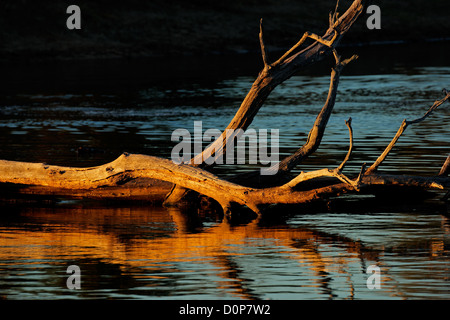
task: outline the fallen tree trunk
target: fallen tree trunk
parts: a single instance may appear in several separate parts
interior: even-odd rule
[[[383,153],[367,170],[364,163],[358,176],[350,177],[343,174],[344,168],[351,155],[353,148],[353,135],[350,118],[346,123],[349,129],[350,139],[349,150],[345,158],[337,168],[305,172],[292,176],[290,171],[318,149],[335,103],[340,75],[345,66],[357,58],[356,56],[342,61],[336,50],[337,43],[362,12],[364,1],[355,0],[348,10],[337,20],[337,12],[330,14],[330,27],[322,37],[306,32],[300,41],[273,63],[270,62],[264,45],[262,23],[260,27],[260,41],[264,67],[235,116],[226,129],[221,136],[202,152],[185,163],[177,164],[170,160],[144,155],[124,154],[112,162],[97,167],[79,168],[56,166],[39,163],[31,163],[0,160],[0,180],[2,190],[8,194],[46,195],[97,198],[176,202],[181,201],[188,190],[215,200],[220,204],[226,214],[231,214],[235,205],[244,206],[259,214],[272,204],[302,204],[324,200],[346,193],[372,192],[376,189],[393,187],[398,188],[434,189],[443,190],[450,187],[450,179],[448,175],[448,161],[443,165],[440,173],[432,177],[389,175],[378,174],[377,170],[393,148],[400,137],[409,125],[422,122],[450,98],[450,93],[444,90],[445,97],[435,102],[423,116],[411,121],[404,121],[396,135]],[[222,179],[209,172],[212,162],[206,161],[207,157],[220,157],[226,152],[227,140],[237,138],[228,134],[236,129],[247,129],[261,106],[275,87],[290,77],[302,67],[324,58],[330,54],[334,57],[335,64],[331,72],[329,92],[325,103],[315,121],[305,144],[292,154],[271,168],[274,174],[266,176],[264,181],[257,175],[259,186],[251,182],[247,176],[239,176],[229,181]],[[314,43],[299,52],[295,53],[307,39],[313,39]]]
[[[365,188],[376,185],[387,186],[404,186],[431,189],[442,189],[450,187],[450,178],[441,176],[431,177],[383,175],[366,175],[362,173],[354,180],[348,178],[337,169],[333,170],[325,169],[300,174],[283,186],[259,189],[241,186],[222,179],[202,169],[184,164],[177,165],[170,160],[145,155],[123,154],[117,160],[101,166],[86,168],[81,168],[54,166],[38,163],[17,162],[0,160],[1,182],[27,186],[35,186],[35,194],[45,194],[47,190],[52,190],[55,194],[64,195],[92,197],[137,197],[152,196],[148,191],[154,189],[167,192],[169,185],[163,184],[152,186],[134,188],[126,184],[137,179],[148,178],[164,181],[190,189],[216,200],[227,212],[233,203],[247,206],[255,212],[260,213],[260,205],[279,204],[297,204],[306,203],[323,198],[349,192],[359,192]],[[295,190],[301,183],[324,177],[332,177],[336,180],[328,186],[309,190]],[[155,199],[163,194],[156,192]]]

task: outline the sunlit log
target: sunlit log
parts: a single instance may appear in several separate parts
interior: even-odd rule
[[[439,175],[431,177],[382,175],[377,170],[408,126],[425,120],[440,106],[450,98],[450,93],[444,89],[445,97],[435,102],[423,117],[410,121],[404,121],[396,135],[381,156],[365,171],[365,164],[361,164],[361,172],[355,177],[350,177],[343,173],[344,166],[349,159],[353,146],[353,136],[350,119],[347,123],[350,134],[350,147],[346,157],[338,167],[300,173],[296,176],[290,176],[290,171],[310,155],[316,151],[320,144],[336,100],[340,75],[346,65],[356,59],[356,55],[342,61],[335,48],[342,37],[350,28],[362,12],[365,1],[355,0],[345,13],[338,18],[336,12],[330,16],[330,26],[322,37],[306,31],[299,41],[276,61],[271,63],[264,43],[262,22],[261,20],[259,37],[264,67],[258,76],[234,117],[220,137],[203,151],[191,159],[188,164],[177,164],[170,160],[146,155],[124,154],[112,162],[100,166],[85,168],[66,167],[43,164],[0,160],[0,181],[2,190],[7,193],[135,200],[158,201],[167,204],[176,203],[185,199],[186,190],[215,200],[222,207],[225,214],[231,214],[236,206],[246,207],[259,215],[271,204],[303,204],[326,199],[348,193],[370,192],[375,186],[379,189],[385,187],[445,190],[449,187],[448,164],[444,164]],[[330,56],[334,57],[335,64],[331,71],[330,85],[327,98],[313,125],[305,144],[278,164],[273,175],[266,176],[266,180],[273,180],[271,185],[258,179],[259,185],[250,187],[248,176],[226,180],[210,173],[205,157],[217,157],[226,152],[227,132],[238,129],[247,129],[264,102],[275,87],[288,79],[303,67]],[[303,49],[299,48],[310,38],[314,43]],[[309,182],[309,188],[303,188],[305,182]],[[284,180],[277,180],[280,175],[284,175]]]

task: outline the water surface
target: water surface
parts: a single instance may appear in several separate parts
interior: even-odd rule
[[[0,220],[0,297],[6,299],[108,298],[129,299],[449,299],[450,227],[447,206],[437,201],[430,201],[423,205],[411,205],[414,199],[407,196],[399,207],[370,197],[362,199],[349,198],[345,204],[322,212],[294,209],[280,219],[259,221],[226,221],[215,211],[199,210],[194,212],[145,204],[101,203],[62,200],[58,202],[21,204],[2,201]],[[61,62],[56,64],[3,66],[8,83],[1,89],[0,108],[0,149],[3,159],[76,166],[98,165],[113,160],[123,152],[139,153],[168,157],[175,143],[170,140],[173,130],[180,128],[193,129],[194,121],[203,121],[203,129],[225,127],[249,89],[260,66],[259,55],[248,57],[214,57],[204,59],[186,58],[182,61],[78,62]],[[450,85],[450,67],[440,50],[434,50],[434,60],[423,59],[424,52],[410,53],[416,59],[359,49],[361,58],[343,74],[335,108],[319,150],[296,171],[338,166],[345,156],[348,146],[348,132],[344,121],[352,116],[356,148],[345,172],[356,173],[364,162],[374,161],[395,134],[403,119],[411,120],[422,116],[434,101],[442,97],[441,89]],[[254,121],[252,129],[280,129],[280,157],[288,155],[305,142],[312,123],[325,100],[329,83],[328,66],[298,74],[275,90]],[[385,172],[430,175],[436,174],[447,156],[450,145],[450,108],[443,106],[423,123],[409,127],[381,168]],[[67,267],[74,264],[81,267],[83,289],[74,291],[66,289]],[[367,269],[371,264],[381,267],[381,290],[371,290],[366,287]],[[251,165],[223,165],[217,173],[224,176],[253,169]],[[81,146],[86,152],[76,152]]]

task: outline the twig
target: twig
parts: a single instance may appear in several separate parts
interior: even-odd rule
[[[338,35],[338,31],[334,30],[334,34],[331,40],[326,40],[319,36],[315,34],[309,32],[305,32],[304,34],[298,42],[286,52],[274,63],[272,64],[275,66],[280,64],[281,63],[293,52],[305,42],[307,38],[310,38],[331,48],[333,45]]]
[[[355,190],[359,191],[359,186],[361,183],[362,177],[364,173],[366,164],[364,163],[361,169],[359,176],[354,180],[350,179],[342,173],[343,168],[344,168],[346,163],[349,159],[351,155],[353,147],[353,132],[351,124],[353,118],[350,118],[345,122],[349,130],[349,134],[350,142],[349,149],[344,159],[340,165],[336,168],[332,170],[328,169],[323,169],[305,173],[306,172],[302,172],[296,177],[289,182],[285,184],[282,188],[293,188],[299,184],[299,183],[321,177],[335,177],[345,183],[352,186]]]
[[[390,143],[384,151],[372,165],[367,169],[366,174],[370,174],[376,171],[379,166],[386,158],[395,145],[398,140],[403,133],[409,125],[421,122],[427,118],[430,114],[446,101],[450,98],[450,92],[444,89],[444,93],[447,95],[443,99],[434,102],[434,103],[425,114],[421,117],[417,119],[411,121],[403,120],[401,125],[396,134]]]
[[[329,20],[329,27],[332,28],[333,28],[335,23],[336,23],[337,19],[339,13],[337,11],[339,4],[339,0],[337,0],[334,12],[332,15],[330,11]]]
[[[366,170],[366,163],[362,163],[364,164],[361,166],[360,172],[356,180],[356,182],[359,189],[359,187],[362,181],[362,179],[366,171],[365,168]]]
[[[441,168],[440,172],[439,172],[438,176],[444,176],[449,174],[450,172],[450,155],[449,155]]]
[[[353,130],[351,125],[352,119],[351,117],[346,121],[345,122],[349,130],[349,141],[350,141],[349,145],[349,149],[344,160],[342,162],[337,169],[338,171],[342,171],[344,168],[351,155],[353,147]]]
[[[262,57],[264,64],[264,68],[266,71],[269,67],[270,69],[270,64],[268,60],[268,55],[264,44],[263,35],[263,20],[261,17],[260,22],[260,29],[259,36],[261,51]]]
[[[313,126],[310,131],[306,143],[291,155],[285,158],[276,166],[276,170],[281,173],[290,171],[297,165],[305,159],[319,147],[327,124],[335,103],[340,76],[343,68],[349,63],[359,57],[355,55],[348,59],[341,61],[341,58],[333,48],[333,53],[336,63],[331,72],[330,85],[327,99],[316,119]]]

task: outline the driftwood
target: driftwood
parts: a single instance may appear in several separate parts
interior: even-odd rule
[[[377,170],[408,126],[425,120],[440,106],[450,98],[450,93],[444,89],[444,97],[434,103],[422,117],[411,121],[405,120],[391,142],[377,160],[367,169],[364,163],[357,177],[348,177],[342,172],[351,155],[353,147],[353,135],[350,118],[347,122],[350,137],[349,152],[337,168],[305,172],[291,177],[291,170],[316,151],[319,146],[335,103],[341,73],[345,66],[355,60],[356,55],[344,60],[338,55],[336,48],[341,39],[362,12],[366,1],[356,0],[339,19],[337,12],[330,13],[329,28],[322,37],[307,31],[295,45],[274,62],[270,62],[268,53],[264,44],[262,19],[259,36],[264,66],[231,122],[223,132],[222,136],[185,164],[176,164],[170,160],[145,155],[123,154],[113,162],[100,166],[88,168],[63,167],[44,164],[0,160],[0,187],[6,194],[51,195],[76,197],[163,201],[167,204],[178,203],[188,196],[189,192],[213,199],[219,203],[226,214],[232,214],[235,205],[244,206],[259,214],[272,204],[303,204],[347,193],[372,192],[381,188],[414,188],[423,190],[434,189],[444,190],[450,186],[449,169],[449,157],[438,174],[432,177],[389,175],[378,174]],[[213,162],[206,161],[207,157],[220,157],[226,153],[226,140],[237,138],[229,133],[248,128],[258,111],[274,88],[305,66],[321,60],[330,55],[336,64],[332,69],[327,99],[315,121],[305,144],[274,167],[270,168],[274,174],[262,177],[253,172],[246,175],[237,176],[228,181],[209,172]],[[299,49],[310,38],[314,42],[303,49]]]

